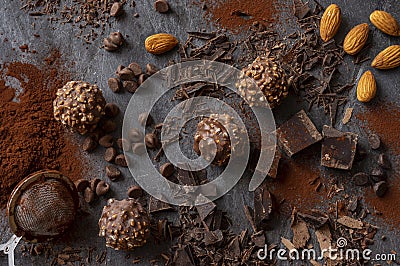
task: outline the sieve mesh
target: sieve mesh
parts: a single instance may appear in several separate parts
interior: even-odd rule
[[[61,234],[73,222],[75,215],[75,208],[74,199],[71,192],[65,184],[55,179],[49,179],[44,182],[36,183],[24,191],[15,206],[15,221],[19,228],[25,233],[35,237],[52,237]]]

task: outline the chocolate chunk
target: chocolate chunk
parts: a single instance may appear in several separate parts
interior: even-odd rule
[[[169,204],[163,201],[161,201],[153,197],[150,197],[149,204],[149,212],[152,213],[163,211],[168,211],[173,210],[173,207]]]
[[[378,197],[383,197],[386,193],[388,189],[388,186],[386,182],[385,181],[381,181],[379,182],[374,184],[373,188],[375,193]]]
[[[149,126],[154,122],[153,119],[150,114],[146,113],[143,113],[139,114],[138,118],[138,122],[143,126]]]
[[[86,137],[82,145],[82,149],[87,152],[91,152],[96,149],[96,148],[98,144],[92,136],[87,136],[89,137]]]
[[[107,51],[111,52],[116,50],[120,47],[119,46],[113,43],[109,37],[106,38],[105,37],[103,41],[104,49]]]
[[[160,13],[165,13],[169,11],[169,5],[167,1],[165,0],[157,0],[156,2],[155,0],[154,6],[155,10]]]
[[[331,127],[325,125],[323,128],[323,135],[324,137],[322,145],[321,156],[321,165],[327,167],[340,169],[347,170],[351,170],[356,151],[358,137],[356,134],[349,132],[341,132]]]
[[[87,203],[91,203],[95,200],[95,196],[96,196],[94,191],[91,188],[87,187],[84,191],[84,199]]]
[[[349,202],[347,208],[350,212],[355,212],[358,206],[358,198],[356,198],[349,200]]]
[[[154,65],[149,63],[149,64],[146,65],[146,73],[149,77],[150,76],[154,74],[159,71],[158,67],[157,67]]]
[[[127,163],[126,159],[124,154],[120,154],[116,156],[115,159],[115,164],[117,164],[117,165],[122,167],[126,167],[128,166]]]
[[[106,194],[109,190],[110,188],[109,184],[104,181],[100,181],[97,185],[96,190],[96,195],[98,196],[102,196]]]
[[[129,64],[128,68],[130,68],[133,72],[134,73],[135,77],[139,77],[142,73],[142,70],[139,64],[135,62],[134,62],[130,64]]]
[[[138,79],[138,83],[139,87],[147,78],[147,75],[145,74],[140,74],[142,75],[139,75]]]
[[[122,85],[119,79],[117,78],[109,78],[108,81],[108,85],[112,92],[113,91],[115,93],[121,92],[120,91],[122,87]]]
[[[114,147],[110,147],[108,148],[107,148],[104,154],[104,160],[108,162],[113,162],[115,159],[117,155],[117,152],[115,148]]]
[[[368,137],[368,141],[372,149],[376,150],[377,148],[378,150],[381,144],[381,142],[379,136],[375,134],[370,134]]]
[[[132,146],[132,152],[137,155],[143,155],[146,151],[145,145],[142,143],[133,143]]]
[[[114,140],[113,141],[113,136],[111,135],[105,135],[99,139],[99,144],[103,147],[108,148],[112,146],[113,146]]]
[[[215,245],[221,242],[224,238],[223,232],[219,229],[212,231],[207,231],[204,233],[204,237],[203,241],[206,246]]]
[[[370,184],[369,177],[369,175],[363,172],[361,172],[356,174],[352,177],[354,184],[358,186],[366,186]]]
[[[286,122],[278,128],[276,132],[279,143],[285,152],[290,157],[304,149],[321,140],[322,138],[321,134],[318,131],[315,126],[307,115],[304,110],[303,109]]]
[[[276,149],[273,161],[270,169],[269,170],[268,176],[272,178],[276,178],[278,173],[279,163],[281,159],[282,155],[279,149]]]
[[[108,37],[112,43],[118,46],[118,47],[122,45],[124,43],[124,39],[121,33],[119,32],[114,32],[110,33],[109,37]]]
[[[162,176],[167,178],[171,176],[172,176],[175,171],[175,168],[173,164],[169,163],[166,163],[160,166],[160,172]]]
[[[191,251],[189,247],[187,246],[182,246],[176,250],[174,255],[173,260],[174,265],[181,265],[190,266],[194,266],[196,265]]]
[[[129,198],[132,198],[137,199],[143,196],[143,189],[139,186],[132,186],[128,188],[127,194]]]
[[[138,83],[135,81],[123,81],[123,86],[126,91],[130,93],[135,93],[138,87]]]
[[[310,6],[309,8],[308,2],[305,3],[304,4],[302,0],[294,0],[294,14],[298,19],[302,19],[306,17],[311,11]]]
[[[203,221],[207,218],[207,216],[211,214],[214,210],[216,208],[216,204],[212,202],[210,202],[208,203],[196,206],[197,211],[199,214],[200,219]]]
[[[121,15],[123,12],[123,6],[122,4],[118,2],[114,2],[114,3],[111,7],[110,12],[110,16],[116,17]]]
[[[130,81],[134,80],[135,77],[133,71],[129,68],[122,68],[117,70],[116,74],[121,80],[126,81]]]
[[[121,138],[117,140],[117,146],[124,151],[127,152],[131,150],[131,143],[126,139]]]
[[[110,133],[116,131],[117,127],[117,126],[116,122],[115,122],[111,120],[105,120],[102,125],[102,130],[106,133]]]
[[[374,167],[376,168],[373,168],[370,175],[371,175],[371,179],[375,182],[379,182],[385,180],[386,180],[387,176],[386,178],[386,173],[380,168],[378,167]]]
[[[140,130],[136,128],[133,128],[129,130],[128,134],[128,138],[134,143],[143,141],[143,135],[141,131]]]
[[[120,113],[120,109],[119,108],[116,104],[112,103],[107,103],[105,106],[105,115],[110,118],[114,118],[115,117]]]
[[[309,224],[316,228],[316,229],[320,228],[326,224],[329,219],[329,218],[327,215],[318,213],[309,214],[297,212],[297,217],[299,218],[308,224]]]
[[[145,135],[145,142],[146,146],[150,149],[154,149],[157,148],[158,144],[158,139],[156,135],[157,134],[151,133],[149,133]]]
[[[89,181],[86,179],[80,179],[74,182],[74,183],[77,190],[77,191],[82,193],[88,186],[89,188]]]
[[[259,229],[263,229],[267,228],[267,224],[270,219],[271,219],[271,215],[273,211],[273,199],[271,194],[268,190],[268,189],[262,187],[258,187],[254,192],[254,220],[257,228]]]
[[[391,169],[391,163],[388,158],[385,154],[381,153],[378,158],[378,163],[382,168],[387,169]]]
[[[121,172],[118,168],[114,166],[109,165],[107,166],[106,167],[106,175],[111,179],[109,180],[114,181],[120,178],[121,176]]]

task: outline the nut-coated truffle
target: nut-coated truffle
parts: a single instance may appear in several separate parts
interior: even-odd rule
[[[105,108],[106,102],[100,89],[96,85],[92,85],[86,82],[80,81],[70,81],[57,91],[56,98],[53,103],[55,119],[71,129],[83,135],[94,130],[101,118],[105,113]]]
[[[141,204],[134,199],[125,199],[120,201],[113,199],[109,199],[106,206],[104,207],[99,223],[100,233],[99,231],[99,236],[105,237],[106,241],[106,246],[118,250],[132,250],[137,247],[143,246],[146,242],[150,234],[150,219],[147,211],[143,208]]]

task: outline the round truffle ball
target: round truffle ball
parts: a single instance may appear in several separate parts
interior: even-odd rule
[[[257,96],[257,92],[260,88],[271,108],[274,108],[281,104],[282,100],[288,95],[288,84],[285,72],[273,59],[264,57],[257,57],[252,63],[242,70],[242,77],[249,77],[254,79],[259,89],[254,86],[249,86],[249,83],[245,82],[240,82],[238,85],[238,92],[246,99],[250,106],[257,105],[257,102],[261,101],[261,103],[264,99]]]
[[[94,130],[101,118],[105,113],[105,108],[106,102],[101,91],[96,85],[92,85],[89,83],[81,81],[70,81],[57,91],[56,98],[53,103],[55,119],[75,131],[83,135]]]
[[[104,207],[99,223],[100,233],[99,231],[99,236],[105,237],[106,241],[106,246],[118,250],[132,250],[137,247],[143,246],[146,242],[150,234],[150,219],[147,212],[140,203],[133,199],[125,199],[120,201],[113,199],[109,199],[106,206]]]
[[[219,166],[222,166],[227,164],[231,155],[232,148],[237,147],[242,132],[230,115],[224,114],[211,114],[210,117],[204,119],[198,123],[196,132],[194,138],[194,145],[193,147],[196,153],[200,155],[207,160],[210,161],[215,153],[215,156],[212,163]],[[228,132],[235,132],[231,137]],[[223,126],[227,125],[228,129]]]

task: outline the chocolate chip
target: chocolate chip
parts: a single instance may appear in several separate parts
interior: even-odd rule
[[[388,189],[388,186],[386,182],[385,181],[381,181],[377,183],[373,186],[373,187],[375,194],[379,197],[383,197],[386,193]]]
[[[101,180],[102,179],[96,178],[92,179],[90,181],[90,187],[92,191],[95,191],[98,184]]]
[[[116,75],[120,78],[120,79],[124,81],[129,81],[127,80],[131,81],[134,80],[135,77],[133,71],[129,68],[124,68],[118,71],[117,69]]]
[[[379,182],[385,180],[386,178],[386,174],[381,168],[377,167],[373,168],[370,175],[371,175],[371,179],[375,182]]]
[[[114,166],[109,165],[107,166],[106,167],[106,174],[111,181],[114,181],[120,178],[121,176],[121,172],[118,168]]]
[[[109,162],[113,162],[115,159],[117,155],[117,152],[115,148],[114,147],[111,147],[107,148],[104,154],[104,157],[105,161]]]
[[[149,126],[154,122],[152,116],[147,113],[142,113],[140,114],[139,114],[138,118],[138,122],[143,126]]]
[[[112,92],[116,93],[120,92],[121,88],[121,83],[119,79],[115,78],[109,78],[108,81],[108,85]]]
[[[126,167],[128,166],[127,163],[126,159],[124,154],[120,154],[116,156],[115,159],[115,164],[120,165],[118,166]]]
[[[382,153],[382,154],[379,155],[378,159],[378,163],[382,168],[387,169],[391,169],[391,164],[389,160],[386,155]]]
[[[142,143],[133,143],[132,146],[132,151],[134,154],[141,155],[145,153],[146,152],[145,145]]]
[[[123,12],[123,7],[121,3],[117,2],[115,2],[111,7],[110,12],[110,16],[116,17],[122,14]]]
[[[142,70],[140,65],[138,63],[134,62],[130,64],[129,64],[128,68],[130,68],[133,72],[136,77],[138,77],[141,73],[142,75]]]
[[[151,76],[152,75],[159,71],[158,67],[157,67],[154,65],[149,63],[149,64],[146,65],[146,71],[147,75]]]
[[[89,187],[90,184],[88,180],[86,179],[80,179],[74,182],[74,183],[77,190],[77,191],[82,193],[87,187]]]
[[[89,137],[86,137],[82,145],[82,149],[87,152],[91,152],[92,151],[96,149],[94,148],[96,148],[98,144],[92,136],[87,136]]]
[[[119,32],[114,32],[110,33],[109,37],[108,37],[112,43],[118,46],[118,47],[122,45],[124,41],[124,39],[121,33]]]
[[[88,186],[84,191],[84,200],[88,203],[92,203],[95,199],[95,195],[94,191],[90,188]]]
[[[156,135],[157,134],[151,133],[149,133],[145,135],[145,142],[146,146],[150,149],[154,149],[157,148],[158,144],[158,139]]]
[[[142,75],[139,75],[138,79],[138,83],[139,87],[147,78],[147,75],[145,74],[140,74]]]
[[[126,152],[131,150],[131,143],[126,139],[121,138],[117,140],[117,144],[119,148]]]
[[[96,191],[97,196],[102,196],[106,194],[109,190],[110,188],[109,184],[104,181],[101,181],[97,184]]]
[[[156,2],[155,0],[154,6],[155,10],[160,13],[165,13],[169,11],[169,5],[167,1],[165,0],[157,0]]]
[[[123,81],[123,86],[125,90],[131,93],[135,93],[138,87],[138,83],[135,81]]]
[[[370,134],[368,137],[368,141],[371,147],[371,148],[375,150],[379,148],[381,143],[379,136],[375,134]]]
[[[139,186],[132,186],[128,188],[127,194],[129,198],[132,198],[137,199],[143,196],[143,189]]]
[[[167,178],[168,177],[169,177],[174,173],[175,169],[174,165],[170,163],[166,163],[161,166],[160,167],[160,172],[162,176]]]
[[[119,47],[115,44],[113,43],[109,37],[105,38],[104,38],[103,42],[104,48],[105,50],[110,52],[113,51],[117,50]]]
[[[107,103],[105,106],[105,115],[110,118],[114,118],[115,117],[120,113],[120,109],[119,108],[116,104],[112,103]]]
[[[128,134],[128,138],[133,142],[134,142],[134,143],[143,141],[143,136],[142,132],[138,129],[137,128],[133,128],[129,130]]]
[[[106,133],[110,133],[116,131],[117,127],[117,126],[116,122],[115,122],[111,120],[107,120],[103,122],[102,127],[103,131]]]
[[[359,172],[353,176],[353,181],[355,185],[360,186],[365,186],[369,184],[369,175],[363,172]]]
[[[112,146],[114,141],[112,135],[105,135],[99,139],[99,144],[103,147],[108,148]]]

